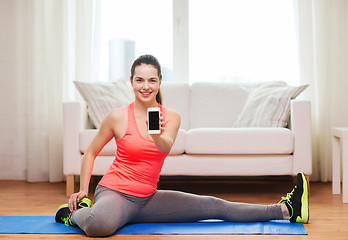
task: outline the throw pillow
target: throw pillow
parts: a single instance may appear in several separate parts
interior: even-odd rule
[[[294,86],[290,86],[283,82],[277,82],[273,83],[257,84],[251,91],[246,101],[246,103],[240,114],[232,127],[286,127],[288,122],[290,111],[290,101],[295,98],[308,87],[308,85]]]
[[[134,101],[134,94],[132,88],[130,84],[124,80],[120,80],[113,82],[83,82],[73,81],[76,87],[81,95],[87,103],[87,111],[90,118],[95,127],[99,128],[104,117],[108,114],[111,109],[118,108],[125,106]]]

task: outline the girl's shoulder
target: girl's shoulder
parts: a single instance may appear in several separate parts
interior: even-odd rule
[[[125,106],[125,107],[114,109],[113,109],[106,115],[105,120],[109,120],[113,122],[127,118],[128,110],[128,106]]]
[[[172,109],[162,106],[164,114],[166,119],[178,119],[180,122],[180,118],[181,118],[179,113],[176,111]]]

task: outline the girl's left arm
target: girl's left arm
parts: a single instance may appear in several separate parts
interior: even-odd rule
[[[161,133],[159,134],[154,134],[150,135],[154,141],[155,144],[158,150],[164,154],[169,153],[173,145],[177,135],[180,125],[181,120],[180,115],[176,112],[172,110],[168,109],[166,109],[166,119],[164,119],[161,115],[160,119],[160,123]]]

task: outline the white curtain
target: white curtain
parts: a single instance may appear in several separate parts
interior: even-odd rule
[[[97,1],[72,0],[0,0],[0,28],[3,32],[0,40],[1,112],[0,122],[1,128],[0,143],[0,179],[19,179],[31,181],[60,181],[64,179],[63,173],[62,112],[62,102],[71,98],[73,94],[69,93],[72,80],[89,80],[95,75],[93,65],[95,48],[94,27],[98,24],[97,17],[99,13]]]
[[[303,83],[310,83],[310,88],[304,93],[305,97],[311,100],[312,104],[313,144],[313,171],[312,180],[330,181],[332,179],[331,132],[332,127],[348,127],[348,60],[348,0],[295,0],[295,6],[299,47],[300,63],[300,78]]]

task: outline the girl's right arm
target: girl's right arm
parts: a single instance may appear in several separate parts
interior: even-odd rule
[[[80,177],[80,191],[71,195],[68,203],[70,211],[73,212],[77,207],[77,202],[83,198],[88,196],[89,185],[92,172],[95,160],[99,153],[108,142],[114,137],[113,124],[115,124],[115,119],[113,114],[109,113],[104,119],[98,132],[84,154],[82,161]]]

